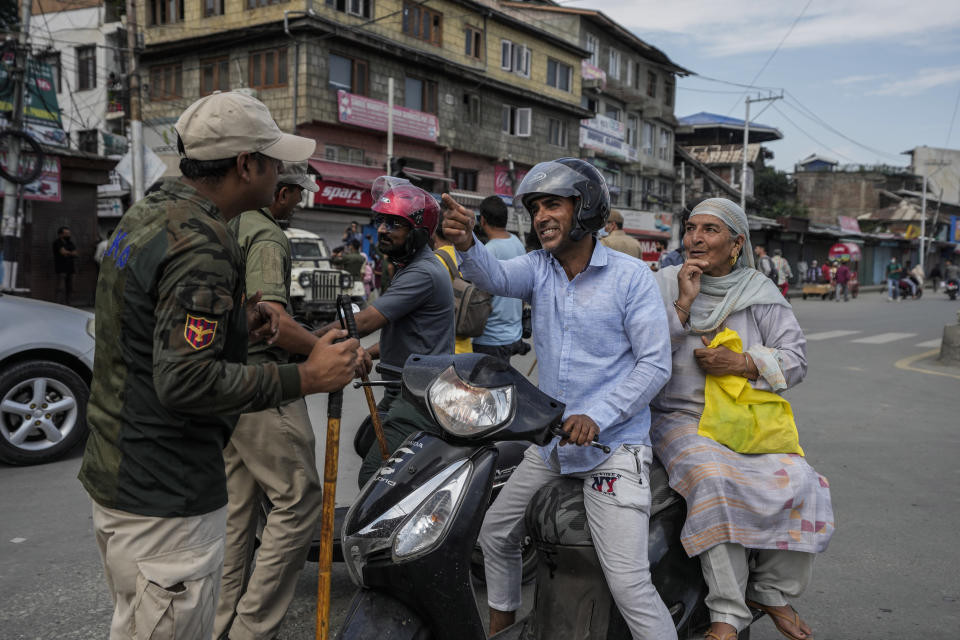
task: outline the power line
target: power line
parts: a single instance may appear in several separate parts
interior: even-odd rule
[[[720,79],[694,73],[692,76],[693,77],[707,81],[732,86],[750,89],[768,91],[779,91],[784,90],[780,87],[776,87],[739,83]]]
[[[785,99],[785,103],[789,106],[805,117],[845,140],[865,150],[892,160],[900,160],[899,156],[869,146],[859,142],[848,136],[830,125],[807,107],[802,104],[793,94],[788,91],[787,94],[796,105]]]
[[[811,140],[819,146],[829,151],[834,154],[850,161],[851,162],[855,162],[855,160],[833,149],[816,139],[797,124],[772,103],[771,104],[772,108],[780,114],[789,123]]]
[[[958,89],[958,93],[957,98],[955,103],[945,144],[945,148],[949,148],[950,142],[952,135],[954,125],[958,111],[958,107],[960,107],[960,89]]]
[[[807,11],[813,0],[808,0],[805,6],[797,16],[774,50],[751,81],[750,84],[755,82],[767,67],[779,51],[786,40],[790,35],[799,21]],[[726,115],[729,116],[738,105],[741,99],[738,99],[730,108]],[[744,91],[744,96],[747,94]]]

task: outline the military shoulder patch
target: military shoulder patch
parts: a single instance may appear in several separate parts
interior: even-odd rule
[[[184,336],[189,345],[196,350],[201,350],[210,346],[213,342],[218,322],[187,314],[184,332]]]

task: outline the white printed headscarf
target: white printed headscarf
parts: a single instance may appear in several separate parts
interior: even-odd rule
[[[743,266],[755,268],[753,251],[749,231],[749,223],[746,215],[739,205],[725,198],[710,198],[701,202],[692,210],[690,217],[703,214],[713,215],[723,220],[732,231],[734,236],[741,234],[744,238],[744,244],[734,270]]]

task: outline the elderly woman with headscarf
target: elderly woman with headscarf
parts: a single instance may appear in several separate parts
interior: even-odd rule
[[[783,636],[798,640],[813,638],[811,629],[788,603],[801,594],[811,578],[814,555],[825,549],[835,527],[828,484],[800,455],[783,453],[741,454],[698,432],[700,418],[704,411],[706,376],[743,376],[755,390],[778,392],[801,382],[806,372],[805,339],[788,302],[771,280],[754,268],[747,217],[736,203],[715,197],[695,206],[685,226],[684,247],[688,258],[684,265],[661,269],[656,276],[668,312],[673,354],[673,375],[654,402],[651,435],[655,452],[668,471],[671,486],[687,500],[687,518],[681,536],[687,554],[699,557],[709,593],[706,599],[712,621],[706,640],[736,640],[738,633],[752,622],[751,608],[765,610]],[[715,334],[724,329],[736,330],[743,342],[742,354],[721,346],[707,348]]]

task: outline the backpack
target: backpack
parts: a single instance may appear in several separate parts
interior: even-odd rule
[[[472,284],[461,278],[456,265],[445,251],[437,250],[433,253],[442,260],[451,276],[454,295],[455,327],[455,335],[462,337],[477,337],[483,334],[486,322],[492,311],[492,295],[477,288]]]
[[[762,273],[772,280],[774,284],[779,284],[778,279],[778,271],[771,257],[767,256],[762,256],[759,261],[759,268]]]

